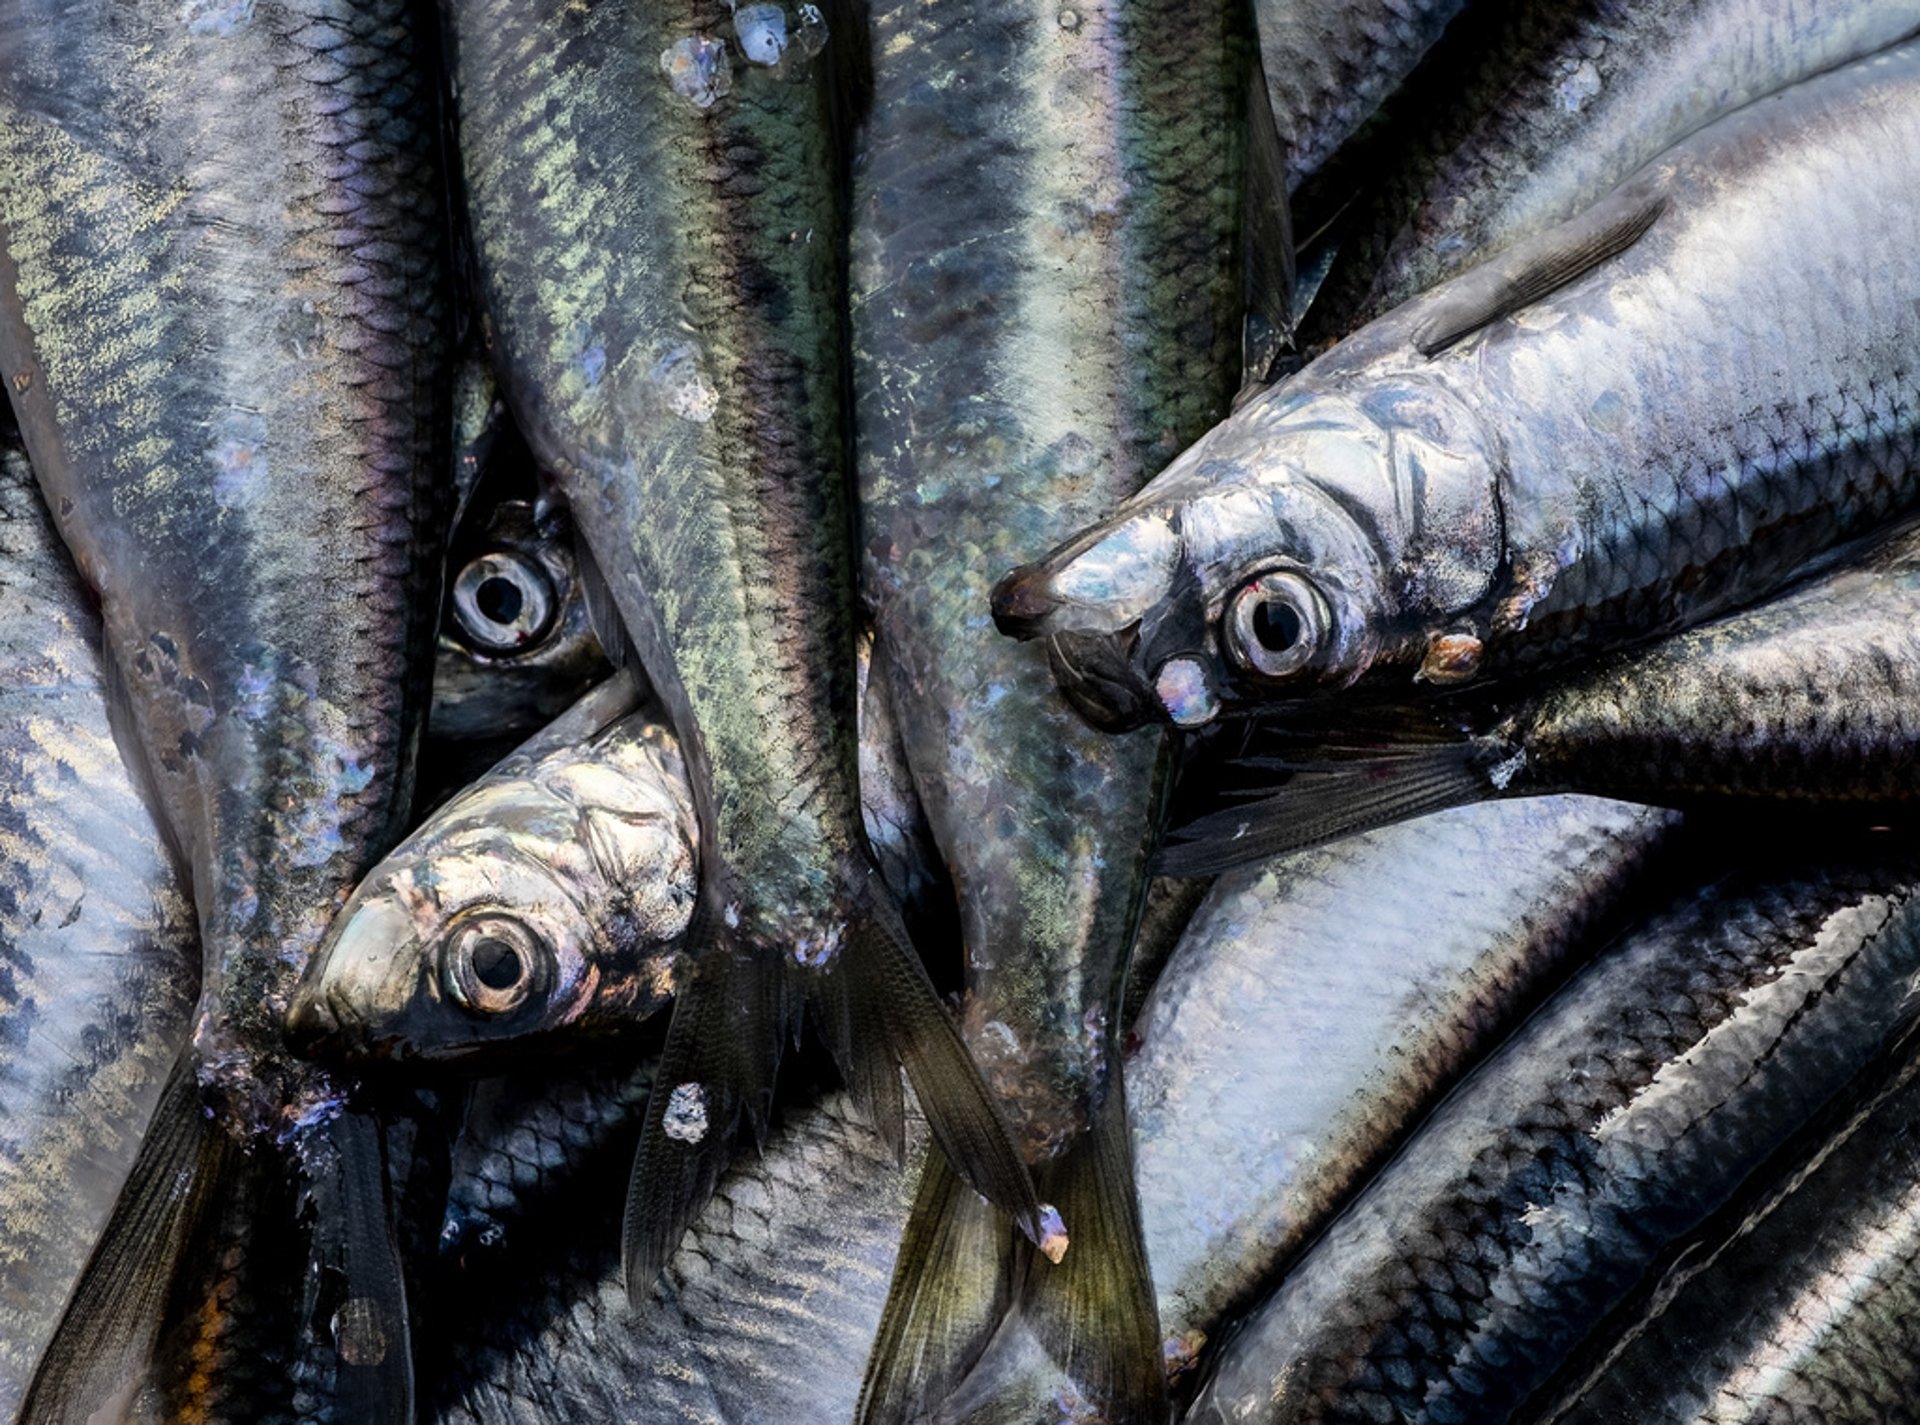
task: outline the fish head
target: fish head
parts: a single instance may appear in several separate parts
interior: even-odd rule
[[[1454,637],[1490,599],[1504,556],[1494,465],[1481,424],[1446,394],[1411,384],[1358,397],[1344,393],[1275,391],[1220,424],[1112,516],[1002,580],[992,595],[996,623],[1011,637],[1045,639],[1061,690],[1090,723],[1116,732],[1155,722],[1198,728],[1225,713],[1256,711],[1279,700],[1423,670],[1433,640]]]
[[[479,1069],[532,1048],[638,1022],[668,1002],[697,888],[692,808],[682,797],[627,786],[622,770],[567,747],[520,773],[491,776],[442,810],[367,876],[336,919],[293,1003],[288,1031],[300,1047],[360,1064],[382,1061],[455,1061]]]

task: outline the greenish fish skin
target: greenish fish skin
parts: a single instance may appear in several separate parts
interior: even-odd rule
[[[1194,1422],[1505,1421],[1675,1244],[1720,1208],[1754,1170],[1833,1104],[1856,1074],[1915,1030],[1920,1003],[1908,990],[1920,961],[1920,862],[1891,836],[1836,837],[1815,857],[1735,844],[1716,849],[1741,868],[1709,875],[1618,941],[1539,1011],[1445,1101],[1239,1330],[1214,1364],[1188,1418]]]
[[[1120,742],[1088,736],[1050,686],[1043,653],[998,641],[981,616],[995,574],[1133,490],[1227,404],[1236,374],[1238,170],[1221,132],[1237,111],[1228,7],[1209,3],[1059,8],[1013,0],[963,12],[896,3],[875,7],[876,97],[856,178],[853,289],[864,586],[886,659],[909,766],[958,889],[969,968],[965,1031],[1034,1161],[1050,1159],[1082,1132],[1101,1098],[1112,996],[1145,884],[1159,746],[1152,734]],[[943,99],[943,78],[959,70],[977,77]]]
[[[1703,128],[1581,216],[1402,306],[1224,421],[1116,514],[1002,583],[995,609],[1005,631],[1072,645],[1066,688],[1102,726],[1173,720],[1188,727],[1317,692],[1345,702],[1366,689],[1404,698],[1524,666],[1538,668],[1682,629],[1773,591],[1823,551],[1881,528],[1914,504],[1920,272],[1885,235],[1903,228],[1920,164],[1920,55],[1909,45],[1806,82]],[[1770,215],[1840,204],[1850,216],[1831,242],[1782,252]],[[1756,310],[1798,333],[1790,366],[1747,325]],[[1514,311],[1513,293],[1546,292]]]
[[[188,1034],[198,960],[194,918],[180,871],[112,737],[97,614],[46,513],[25,456],[9,434],[0,448],[0,1046],[0,1315],[0,1418],[15,1418],[38,1359],[123,1184],[169,1068]]]
[[[194,1034],[200,1075],[225,1125],[249,1133],[297,1133],[334,1095],[323,1076],[285,1057],[281,1022],[299,975],[350,885],[394,837],[409,811],[412,750],[424,712],[438,559],[433,532],[447,426],[446,263],[433,98],[407,3],[294,0],[248,5],[19,0],[0,10],[0,357],[37,475],[84,578],[100,595],[109,660],[166,821],[190,868],[205,961]]]
[[[1523,239],[1577,214],[1663,150],[1711,120],[1817,73],[1882,49],[1920,31],[1920,5],[1900,0],[1593,0],[1567,4],[1549,2],[1495,6],[1486,24],[1463,23],[1460,47],[1452,34],[1433,56],[1432,94],[1393,135],[1403,145],[1378,189],[1344,225],[1341,256],[1317,299],[1304,345],[1321,335],[1337,337]]]
[[[1403,82],[1466,4],[1466,0],[1254,0],[1253,8],[1263,70],[1290,193],[1315,174]]]
[[[637,680],[625,672],[587,697],[435,812],[367,874],[335,921],[294,1003],[292,1022],[315,1048],[353,1062],[455,1062],[481,1072],[527,1050],[578,1048],[584,1039],[632,1028],[666,1006],[681,980],[688,928],[694,914],[702,845],[692,782],[678,743],[657,708],[642,702]],[[908,908],[929,906],[942,886],[882,685],[869,694],[870,645],[863,641],[858,667],[862,811],[869,845],[891,892]],[[481,959],[496,959],[495,986],[476,981]]]
[[[1595,1375],[1539,1417],[1556,1425],[1901,1425],[1920,1419],[1920,1085],[1910,1061],[1893,1086],[1823,1141],[1809,1162],[1798,1164],[1728,1240],[1681,1260],[1662,1283],[1657,1309],[1610,1344]]]

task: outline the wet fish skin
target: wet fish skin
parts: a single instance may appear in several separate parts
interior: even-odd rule
[[[1403,147],[1377,192],[1344,222],[1340,256],[1318,297],[1304,345],[1344,334],[1518,241],[1577,214],[1663,150],[1707,122],[1795,82],[1898,42],[1920,29],[1920,5],[1878,0],[1833,4],[1799,0],[1587,0],[1579,4],[1518,4],[1492,8],[1482,24],[1471,17],[1433,53],[1433,70],[1408,122],[1393,130]]]
[[[1909,1066],[1891,1089],[1829,1136],[1813,1159],[1795,1166],[1729,1240],[1683,1257],[1662,1284],[1658,1313],[1636,1323],[1605,1353],[1600,1372],[1538,1418],[1570,1425],[1666,1425],[1666,1421],[1723,1425],[1896,1425],[1920,1418],[1915,1389],[1920,1364],[1920,1144],[1915,1135],[1920,1086]]]
[[[1357,4],[1332,0],[1256,0],[1253,7],[1263,70],[1283,155],[1289,193],[1316,173],[1405,79],[1465,5],[1465,0],[1363,0]]]
[[[1881,527],[1912,505],[1916,404],[1907,357],[1920,333],[1920,273],[1902,271],[1873,232],[1902,221],[1916,141],[1916,54],[1910,45],[1800,85],[1704,128],[1582,216],[1395,310],[1220,425],[1115,515],[1002,583],[995,610],[1006,632],[1073,641],[1077,670],[1065,681],[1086,714],[1111,727],[1174,719],[1187,726],[1313,692],[1371,689],[1401,697],[1673,632],[1772,591],[1821,551]],[[1782,259],[1774,229],[1753,216],[1833,203],[1844,189],[1851,223],[1835,242]],[[1748,340],[1737,314],[1762,308],[1800,332],[1794,366],[1782,372],[1770,343]],[[1591,269],[1509,316],[1510,296],[1571,266]]]
[[[1854,1075],[1913,1029],[1920,1005],[1907,990],[1920,955],[1919,863],[1891,837],[1869,835],[1809,857],[1746,846],[1730,852],[1742,869],[1714,876],[1629,933],[1558,994],[1452,1095],[1339,1219],[1225,1348],[1188,1417],[1193,1421],[1504,1420],[1674,1243],[1721,1206],[1746,1175],[1832,1102]]]
[[[112,738],[97,614],[52,526],[16,435],[0,443],[0,986],[0,1219],[0,1418],[17,1414],[39,1355],[124,1181],[164,1080],[189,1027],[199,949],[183,875]]]

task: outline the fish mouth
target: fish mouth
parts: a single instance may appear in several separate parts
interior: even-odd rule
[[[1078,715],[1097,730],[1118,734],[1164,720],[1164,710],[1144,683],[1134,662],[1139,640],[1137,623],[1117,634],[1056,633],[1048,639],[1049,660],[1057,686]]]

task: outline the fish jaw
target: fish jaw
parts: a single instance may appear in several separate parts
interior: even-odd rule
[[[1110,518],[1004,578],[992,593],[996,624],[1009,637],[1047,639],[1061,690],[1088,722],[1112,732],[1158,721],[1187,729],[1286,698],[1393,673],[1419,675],[1432,639],[1478,640],[1473,614],[1488,602],[1503,558],[1496,467],[1478,423],[1455,399],[1420,384],[1388,382],[1356,393],[1275,391],[1220,424]]]

